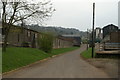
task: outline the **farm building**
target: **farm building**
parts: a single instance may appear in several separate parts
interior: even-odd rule
[[[72,39],[73,41],[73,46],[80,46],[81,44],[81,37],[78,35],[63,35],[61,36],[67,39]]]
[[[37,31],[21,27],[19,27],[13,26],[10,30],[9,34],[8,35],[8,44],[11,46],[26,47],[39,48],[38,43],[38,38],[39,34],[41,37],[44,33],[37,32]],[[64,37],[58,37],[60,36],[56,37],[55,38],[53,42],[53,48],[64,48],[73,46],[73,40],[62,38]],[[3,31],[3,34],[2,34],[4,38],[4,29]]]
[[[39,33],[36,31],[25,28],[24,28],[13,26],[10,30],[9,34],[8,35],[8,44],[12,46],[24,46],[22,47],[27,46],[28,46],[33,48],[38,47],[37,44],[37,37]],[[4,38],[4,31],[3,29],[2,33],[3,31],[3,34],[2,34]]]
[[[103,38],[105,38],[108,34],[109,36],[111,32],[113,32],[118,31],[118,27],[112,24],[111,24],[109,25],[108,25],[104,27],[103,28]]]
[[[120,30],[110,33],[110,42],[115,43],[120,43]]]
[[[68,39],[61,36],[57,36],[59,37],[56,37],[53,43],[53,48],[61,48],[72,47],[73,45],[73,39]]]

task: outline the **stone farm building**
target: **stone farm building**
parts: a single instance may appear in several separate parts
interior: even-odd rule
[[[103,28],[103,42],[114,42],[118,42],[118,37],[119,30],[118,26],[116,26],[112,24],[108,25],[104,27]],[[116,39],[117,41],[115,41]],[[113,39],[114,39],[115,40],[113,40]],[[111,41],[111,40],[112,40],[112,41]]]
[[[34,47],[32,48],[37,47],[37,41],[36,43],[37,40],[38,32],[36,31],[21,27],[16,26],[12,26],[9,32],[8,37],[8,44],[11,46],[23,46],[24,43],[28,43],[29,45],[29,47]],[[3,39],[4,37],[5,32],[4,31],[4,27],[2,30]]]
[[[26,45],[24,44],[30,45],[28,46],[26,47],[39,48],[38,43],[38,38],[39,34],[41,37],[43,34],[44,33],[37,32],[37,31],[25,28],[16,26],[12,27],[9,33],[8,38],[8,45],[13,46],[21,47],[25,47]],[[62,37],[55,37],[54,41],[53,42],[53,48],[61,48],[72,47],[73,45],[73,41],[75,40],[71,39],[67,39]],[[3,36],[4,39],[4,29],[2,34]]]
[[[53,44],[53,48],[63,48],[72,47],[73,45],[73,39],[67,39],[63,37],[58,36],[58,37],[55,38]]]
[[[76,46],[80,47],[81,43],[81,39],[80,35],[63,35],[61,36],[67,39],[73,40],[73,45]]]
[[[112,24],[111,24],[109,25],[108,25],[104,27],[103,28],[103,38],[104,38],[109,35],[110,35],[111,31],[112,32],[118,31],[118,27]]]
[[[110,42],[113,43],[120,43],[120,30],[110,33]]]
[[[107,50],[119,50],[120,48],[120,29],[118,28],[119,27],[112,24],[111,24],[109,25],[108,25],[104,27],[103,28],[103,34],[104,38],[102,42],[103,44],[104,42],[104,49]]]

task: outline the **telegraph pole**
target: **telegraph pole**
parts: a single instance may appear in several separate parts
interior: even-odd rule
[[[95,20],[95,3],[93,3],[93,20],[92,33],[92,59],[94,56],[94,49],[95,45],[94,40],[94,32]]]
[[[87,51],[88,49],[88,39],[89,41],[88,37],[89,39],[88,32],[88,28],[87,31]]]

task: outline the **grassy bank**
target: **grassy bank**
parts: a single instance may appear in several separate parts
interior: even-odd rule
[[[71,47],[69,48],[65,48],[53,49],[52,51],[52,55],[55,55],[63,53],[70,51],[72,51],[79,48],[80,47]]]
[[[88,48],[88,50],[86,50],[79,54],[84,58],[92,58],[92,48]],[[94,55],[95,57],[95,52]]]
[[[42,51],[38,49],[30,48],[26,48],[14,47],[10,47],[12,48],[7,48],[7,51],[2,53],[2,72],[4,73],[5,72],[9,72],[7,71],[13,70],[20,67],[27,65],[40,60],[50,57],[50,56],[59,54],[63,53],[77,49],[79,48],[77,47],[65,48],[55,49],[52,51],[53,52],[49,54]]]

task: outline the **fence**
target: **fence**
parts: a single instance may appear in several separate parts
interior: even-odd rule
[[[105,43],[104,45],[104,49],[107,50],[120,50],[120,43]]]

